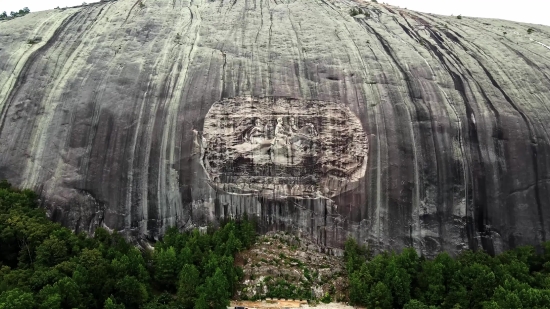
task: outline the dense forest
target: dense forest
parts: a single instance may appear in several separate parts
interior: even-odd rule
[[[254,223],[246,218],[225,223],[218,229],[209,228],[205,234],[197,230],[181,233],[171,228],[156,245],[154,250],[140,250],[126,241],[122,235],[98,228],[92,238],[83,233],[75,234],[70,230],[48,220],[44,210],[38,207],[36,194],[31,191],[14,189],[5,181],[0,183],[0,309],[104,308],[108,309],[135,308],[157,309],[188,308],[226,308],[242,273],[241,269],[234,266],[234,256],[239,250],[247,248],[253,244],[256,236]]]
[[[441,252],[433,261],[418,256],[414,249],[406,249],[399,254],[385,253],[374,256],[366,248],[359,246],[354,240],[347,240],[345,250],[346,267],[349,278],[349,299],[352,304],[381,309],[401,308],[410,309],[453,309],[466,308],[493,309],[550,308],[550,242],[542,245],[543,254],[537,254],[533,247],[520,247],[493,257],[482,251],[465,251],[455,258]]]

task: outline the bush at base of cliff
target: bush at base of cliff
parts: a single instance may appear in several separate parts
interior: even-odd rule
[[[550,243],[544,243],[542,253],[538,255],[533,247],[520,247],[493,257],[482,251],[465,251],[455,258],[451,258],[447,253],[440,253],[433,261],[418,256],[414,249],[409,248],[400,253],[385,253],[372,257],[364,247],[360,246],[353,240],[347,240],[345,256],[349,280],[349,299],[351,304],[369,307],[419,309],[439,308],[444,309],[473,308],[485,309],[494,308],[550,308]]]
[[[332,302],[332,298],[330,294],[328,292],[319,300],[324,303],[328,303]]]

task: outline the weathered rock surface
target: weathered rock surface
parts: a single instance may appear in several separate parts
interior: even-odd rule
[[[0,23],[0,176],[20,186],[38,189],[53,218],[76,230],[92,231],[99,225],[123,231],[133,237],[159,237],[168,226],[190,227],[247,212],[258,216],[262,230],[293,229],[325,246],[339,246],[349,235],[383,249],[413,246],[428,256],[442,250],[457,252],[466,248],[483,248],[496,252],[519,245],[540,243],[550,237],[550,27],[495,20],[436,16],[378,4],[348,1],[245,1],[121,0],[74,8],[35,13]],[[230,129],[208,127],[211,108],[230,99],[238,103],[253,100],[272,106],[249,115],[237,110],[234,116],[243,121]],[[277,111],[279,98],[291,98],[309,105],[335,106],[332,112],[302,115],[292,108],[284,117]],[[265,152],[251,160],[252,143]],[[360,7],[364,14],[349,16],[351,7]],[[280,192],[274,199],[257,187]],[[230,164],[241,167],[238,183]],[[330,131],[341,137],[338,143],[331,143]],[[230,150],[215,152],[224,145],[233,140]],[[297,166],[305,165],[313,171],[304,173]],[[204,159],[222,165],[207,167]],[[225,179],[230,189],[215,182]]]

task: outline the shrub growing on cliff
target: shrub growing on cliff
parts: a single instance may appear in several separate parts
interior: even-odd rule
[[[41,38],[35,37],[36,38],[28,39],[27,44],[33,45],[39,43],[41,40]]]
[[[527,33],[530,34],[534,32],[534,29],[532,28],[528,28]]]
[[[356,8],[351,8],[349,12],[351,16],[355,16],[361,14],[361,11],[360,10]]]
[[[322,298],[319,300],[324,303],[328,303],[332,302],[332,298],[330,294],[327,291]]]

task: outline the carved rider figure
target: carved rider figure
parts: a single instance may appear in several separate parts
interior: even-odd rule
[[[254,127],[251,128],[247,135],[247,139],[253,144],[257,144],[261,143],[264,138],[265,134],[265,130],[264,129],[261,125],[261,120],[258,118],[256,118]]]
[[[272,142],[272,145],[280,144],[284,145],[288,144],[288,133],[287,133],[283,123],[283,119],[279,117],[278,119],[277,117],[277,124],[275,128],[275,136]]]
[[[297,125],[296,124],[295,119],[294,117],[290,117],[289,122],[289,129],[290,133],[296,133],[299,129]]]

